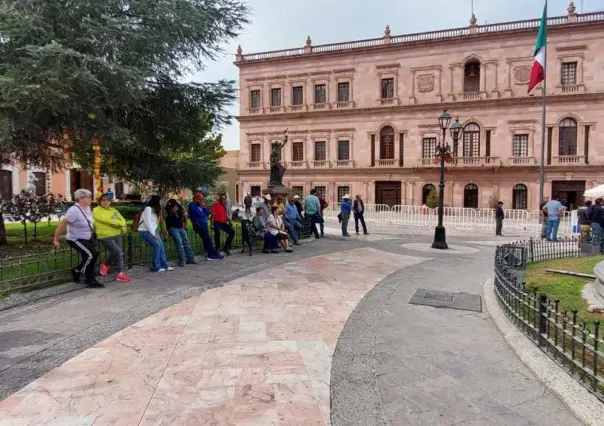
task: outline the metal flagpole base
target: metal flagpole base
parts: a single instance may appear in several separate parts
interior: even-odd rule
[[[443,226],[437,226],[436,225],[435,230],[434,240],[431,247],[434,249],[448,249],[448,246],[446,242],[446,234],[445,227]]]

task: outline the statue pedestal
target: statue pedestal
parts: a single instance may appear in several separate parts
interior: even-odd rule
[[[270,194],[273,199],[275,199],[275,197],[281,196],[285,198],[291,193],[291,189],[287,187],[283,186],[269,186],[268,188],[262,191],[263,195]]]

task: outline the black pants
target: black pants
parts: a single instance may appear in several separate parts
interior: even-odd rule
[[[310,220],[311,224],[311,230],[316,238],[319,238],[320,236],[316,226],[316,224],[318,224],[322,225],[324,222],[323,217],[318,213],[314,213],[316,214],[307,215]]]
[[[362,213],[358,214],[354,213],[355,230],[358,235],[359,231],[359,222],[360,220],[363,230],[364,234],[367,234],[367,229],[366,224],[364,218],[364,214]]]
[[[227,236],[224,246],[225,251],[231,249],[233,238],[234,240],[235,233],[234,229],[227,223],[220,223],[214,222],[214,242],[216,250],[220,251],[220,237],[221,231],[227,232]]]
[[[68,244],[80,254],[81,262],[75,268],[76,271],[85,274],[85,282],[89,284],[95,282],[95,268],[99,253],[94,244],[89,240],[77,239],[79,240],[68,240]]]
[[[504,218],[496,218],[496,235],[502,235],[503,219]]]

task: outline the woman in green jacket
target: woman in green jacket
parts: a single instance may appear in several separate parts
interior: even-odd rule
[[[108,195],[104,194],[99,199],[99,206],[95,207],[92,212],[94,220],[94,226],[97,237],[102,244],[106,247],[110,254],[105,263],[101,265],[100,272],[102,276],[107,276],[112,266],[118,271],[116,279],[123,282],[130,282],[131,278],[123,271],[124,264],[123,259],[123,253],[121,249],[121,235],[126,233],[126,221],[117,209],[111,207],[111,200]]]

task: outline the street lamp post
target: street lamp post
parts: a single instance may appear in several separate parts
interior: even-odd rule
[[[449,127],[452,118],[448,111],[444,110],[438,120],[442,131],[442,139],[436,147],[436,153],[440,163],[439,199],[438,214],[438,223],[435,230],[434,240],[431,247],[435,249],[449,249],[446,240],[446,232],[443,224],[444,208],[444,195],[445,181],[444,177],[445,169],[445,162],[450,163],[453,159],[450,147],[445,141],[447,128],[450,130],[454,145],[454,153],[456,156],[457,150],[457,145],[464,127],[459,122],[457,118],[454,123]]]

